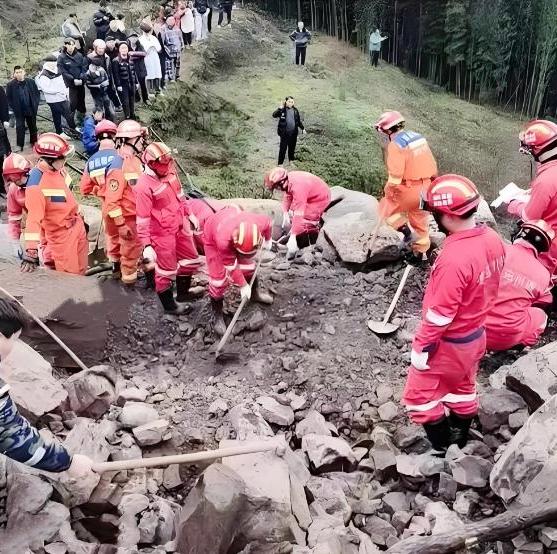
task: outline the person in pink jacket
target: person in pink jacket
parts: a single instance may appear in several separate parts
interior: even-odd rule
[[[511,244],[506,247],[506,257],[496,302],[488,314],[486,322],[487,350],[500,351],[507,350],[517,345],[530,346],[536,344],[546,327],[548,318],[541,306],[545,307],[552,304],[552,276],[539,259],[540,254],[548,251],[555,236],[553,230],[543,221],[525,222]]]
[[[298,250],[316,242],[319,232],[322,215],[331,201],[330,187],[320,178],[308,172],[300,171],[288,171],[280,166],[266,174],[264,181],[266,187],[271,191],[279,190],[284,192],[283,205],[283,230],[291,223],[290,236],[287,245],[287,255],[289,259],[294,258]]]
[[[145,171],[140,177],[134,189],[136,198],[137,230],[138,236],[143,246],[143,259],[146,264],[155,264],[155,288],[166,313],[177,315],[185,314],[186,308],[183,304],[189,300],[189,290],[192,278],[199,268],[201,264],[194,242],[182,187],[176,172],[170,149],[164,143],[156,142],[148,145],[143,153],[142,160],[145,165]],[[177,296],[175,300],[173,293],[173,283],[176,279]]]
[[[476,187],[469,179],[456,175],[445,175],[434,180],[429,186],[422,201],[423,209],[432,213],[441,231],[448,235],[441,251],[433,265],[424,296],[421,321],[412,344],[411,361],[402,401],[414,423],[422,424],[434,449],[443,452],[454,442],[462,448],[466,443],[471,422],[478,412],[479,405],[476,387],[476,378],[480,361],[486,350],[486,336],[484,328],[486,317],[496,300],[505,258],[504,244],[498,234],[486,226],[476,226],[475,215],[481,198]]]
[[[270,250],[271,246],[272,221],[268,216],[242,211],[238,206],[229,206],[211,215],[206,221],[204,227],[204,246],[209,277],[209,289],[214,321],[214,330],[216,334],[223,335],[226,329],[223,314],[223,301],[230,282],[240,287],[241,298],[265,304],[272,304],[274,298],[269,294],[261,291],[257,277],[251,288],[248,282],[256,268],[255,255],[260,247]]]

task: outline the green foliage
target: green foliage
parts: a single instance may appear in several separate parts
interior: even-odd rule
[[[466,57],[468,29],[467,28],[467,3],[463,0],[449,0],[446,8],[445,25],[445,33],[446,37],[445,52],[447,56],[447,63],[452,66],[464,61]]]

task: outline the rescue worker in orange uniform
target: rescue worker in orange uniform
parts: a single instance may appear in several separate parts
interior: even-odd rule
[[[536,344],[546,328],[548,318],[542,307],[550,306],[552,302],[552,276],[539,259],[540,254],[548,251],[555,237],[553,230],[543,221],[523,223],[520,229],[513,239],[513,244],[506,246],[506,257],[496,302],[488,314],[486,322],[487,350],[500,351],[507,350],[519,345],[530,346]]]
[[[279,190],[284,191],[283,206],[283,229],[291,224],[290,235],[287,245],[287,258],[294,258],[299,249],[315,243],[319,233],[321,217],[332,199],[329,186],[320,178],[310,173],[302,171],[289,171],[279,166],[266,174],[264,181],[266,188],[272,191]],[[292,218],[289,217],[292,211]]]
[[[188,294],[193,276],[199,268],[201,263],[194,243],[189,216],[184,202],[185,198],[180,181],[177,175],[170,149],[164,143],[156,142],[147,146],[143,154],[144,172],[140,177],[135,189],[137,216],[137,230],[143,249],[143,260],[155,266],[155,285],[161,303],[166,313],[177,315],[185,314],[186,306],[177,304],[185,303],[190,299]],[[177,283],[177,298],[173,294],[173,280]]]
[[[438,178],[425,190],[422,207],[432,213],[441,231],[448,235],[441,251],[433,265],[423,300],[422,320],[413,340],[410,366],[402,401],[413,421],[423,426],[434,449],[443,452],[454,442],[462,448],[466,443],[471,421],[477,413],[479,404],[476,388],[476,377],[480,361],[486,350],[485,320],[496,300],[505,258],[504,244],[498,234],[487,226],[476,226],[475,215],[481,198],[476,187],[469,179],[456,175],[446,175]]]
[[[26,213],[25,204],[25,189],[31,169],[31,165],[26,158],[21,155],[16,153],[12,153],[4,160],[3,167],[3,177],[6,184],[9,185],[7,195],[8,231],[8,235],[14,242],[14,254],[20,258],[22,257],[21,246],[20,242],[21,238],[23,217]],[[44,237],[41,235],[40,256],[44,265],[54,270],[54,265]]]
[[[22,263],[22,272],[34,271],[39,264],[38,248],[42,232],[49,246],[56,271],[84,275],[87,269],[88,245],[84,221],[79,212],[79,207],[69,187],[71,180],[65,169],[66,158],[73,151],[73,147],[62,137],[54,133],[43,133],[34,145],[34,151],[39,158],[37,165],[30,173],[26,186],[26,196],[25,203],[28,214],[24,236],[25,244],[25,252]]]
[[[529,199],[525,201],[524,199],[507,198],[503,200],[509,203],[508,212],[524,221],[531,221],[544,220],[557,234],[557,124],[547,120],[534,120],[526,125],[525,129],[520,134],[521,152],[528,154],[535,160],[537,168],[535,177],[531,184]],[[548,252],[541,254],[539,258],[551,273],[555,275],[557,268],[557,241],[553,240],[551,247]],[[518,188],[516,194],[524,197],[523,192]]]
[[[270,294],[262,291],[257,277],[251,288],[248,282],[256,268],[255,255],[260,247],[270,251],[272,243],[272,221],[268,216],[242,211],[238,206],[230,206],[217,212],[208,218],[204,227],[204,245],[209,278],[209,293],[213,314],[214,330],[217,335],[222,336],[226,330],[223,311],[224,296],[231,281],[240,288],[241,297],[264,304],[272,304],[274,299]]]
[[[380,217],[396,230],[402,232],[409,241],[414,231],[415,237],[412,244],[413,255],[408,261],[421,263],[430,247],[428,221],[430,216],[420,208],[420,195],[422,190],[426,190],[437,175],[437,164],[426,140],[421,134],[405,130],[405,119],[399,112],[395,111],[384,112],[374,126],[382,137],[385,150],[384,154],[388,176],[384,191],[384,195],[379,204]]]

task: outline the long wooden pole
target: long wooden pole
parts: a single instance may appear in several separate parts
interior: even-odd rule
[[[208,451],[203,451],[187,454],[154,457],[148,458],[98,463],[93,464],[92,470],[97,473],[101,473],[111,471],[119,471],[143,468],[166,466],[173,464],[189,464],[204,461],[210,461],[226,457],[273,451],[280,455],[284,454],[284,446],[276,441],[265,441],[234,447],[225,448]]]

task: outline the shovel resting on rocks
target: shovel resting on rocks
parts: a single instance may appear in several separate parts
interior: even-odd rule
[[[407,265],[394,297],[382,321],[369,320],[367,323],[368,328],[377,335],[386,335],[391,334],[398,330],[399,326],[389,322],[409,275],[412,268],[412,265]]]

